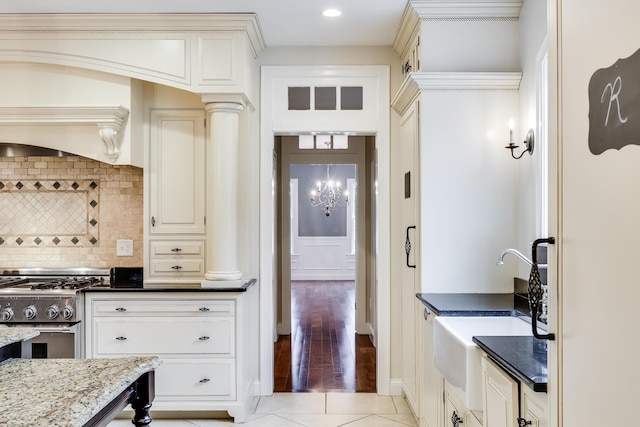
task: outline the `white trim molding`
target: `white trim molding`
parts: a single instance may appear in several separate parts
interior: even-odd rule
[[[129,110],[122,106],[49,106],[45,107],[0,107],[0,126],[18,126],[61,125],[81,126],[91,124],[97,125],[99,138],[105,144],[107,157],[114,160],[119,157],[122,140],[122,134],[121,130],[125,125],[129,116]]]
[[[522,78],[522,73],[518,72],[481,72],[477,73],[471,72],[417,72],[409,74],[391,103],[392,108],[400,114],[403,114],[415,98],[421,91],[434,90],[511,90],[515,91],[519,90],[520,82]]]
[[[249,99],[257,98],[251,71],[254,61],[265,46],[255,14],[58,14],[53,20],[49,14],[0,14],[0,62],[16,62],[41,63],[89,69],[161,84],[200,94],[214,93],[241,94]]]

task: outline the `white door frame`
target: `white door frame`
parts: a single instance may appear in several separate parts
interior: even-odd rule
[[[319,132],[350,132],[354,134],[375,135],[377,156],[378,194],[376,206],[377,232],[374,237],[377,241],[377,254],[376,271],[377,283],[376,314],[377,392],[381,395],[390,395],[390,248],[390,97],[390,75],[388,66],[263,66],[261,70],[260,188],[260,377],[259,395],[269,395],[273,394],[273,349],[276,314],[274,310],[276,279],[273,260],[276,254],[273,231],[275,201],[272,176],[274,140],[275,134]],[[317,82],[324,78],[333,85],[338,78],[348,78],[376,83],[374,88],[375,96],[370,96],[365,86],[364,100],[366,109],[375,112],[362,120],[292,120],[282,117],[274,106],[276,83],[281,84],[283,79],[298,82],[312,79]]]

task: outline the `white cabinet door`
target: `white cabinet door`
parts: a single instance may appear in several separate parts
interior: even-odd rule
[[[201,110],[151,110],[150,136],[149,207],[151,225],[150,235],[179,234],[205,234],[205,113]]]
[[[465,427],[465,422],[467,410],[463,403],[460,399],[450,387],[450,386],[445,380],[444,391],[444,427]]]
[[[434,334],[433,319],[435,315],[429,310],[423,306],[422,313],[421,332],[422,332],[420,361],[421,365],[420,398],[420,427],[440,427],[438,422],[441,403],[441,380],[435,366],[434,355]]]
[[[512,427],[517,426],[518,408],[518,386],[517,382],[507,375],[499,368],[492,363],[485,355],[482,360],[484,407],[484,425],[494,427]]]
[[[418,108],[418,101],[415,101],[402,117],[400,132],[400,168],[398,181],[404,183],[404,190],[400,195],[402,237],[407,239],[402,246],[398,246],[396,250],[408,251],[410,255],[402,254],[403,261],[401,279],[402,335],[402,376],[403,388],[407,401],[415,413],[419,413],[417,405],[418,399],[419,373],[416,356],[418,349],[416,345],[419,340],[418,328],[421,310],[416,310],[416,292],[421,292],[418,268],[418,242],[417,223],[418,219],[417,208],[419,206],[417,186],[418,171],[417,166],[419,117]]]
[[[530,422],[527,426],[536,427],[548,427],[548,422],[546,413],[547,401],[547,395],[544,393],[538,393],[523,385],[521,395],[521,416],[525,422]]]

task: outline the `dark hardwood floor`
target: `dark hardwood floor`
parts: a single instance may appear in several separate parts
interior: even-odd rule
[[[355,334],[354,306],[355,302],[355,283],[351,281],[293,281],[292,286],[292,334],[288,336],[280,336],[274,347],[274,392],[331,391],[376,392],[376,353],[369,336]]]

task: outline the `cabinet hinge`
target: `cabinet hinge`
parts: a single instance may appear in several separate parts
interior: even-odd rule
[[[445,391],[443,391],[442,394],[442,403],[445,404],[446,402]]]
[[[208,127],[207,126],[207,120],[205,117],[204,122],[204,128]]]
[[[357,303],[358,302],[354,303],[354,310],[357,311]]]
[[[206,215],[203,220],[204,225],[206,225]]]

